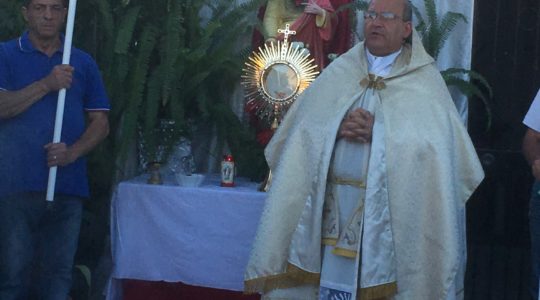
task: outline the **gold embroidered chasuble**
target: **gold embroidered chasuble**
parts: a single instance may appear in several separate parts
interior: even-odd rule
[[[414,32],[412,46],[404,47],[388,77],[384,81],[385,89],[373,89],[378,96],[383,117],[375,120],[383,123],[384,154],[371,151],[368,163],[369,167],[379,165],[380,160],[385,160],[386,185],[369,186],[371,171],[367,173],[366,199],[375,198],[381,193],[388,194],[388,206],[394,247],[397,284],[395,299],[447,299],[455,283],[460,261],[461,227],[459,223],[459,214],[468,198],[483,178],[483,172],[469,137],[461,122],[445,85],[431,58],[425,52],[417,36]],[[354,102],[368,88],[358,84],[368,76],[364,46],[362,42],[332,63],[292,106],[265,151],[268,162],[274,176],[245,275],[245,291],[266,293],[294,287],[319,286],[322,263],[321,249],[324,205],[330,166],[337,133],[341,120]],[[312,291],[307,288],[305,299],[313,299]]]

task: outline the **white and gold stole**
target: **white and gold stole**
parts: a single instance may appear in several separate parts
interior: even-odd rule
[[[361,108],[371,112],[375,118],[371,143],[360,144],[341,139],[336,142],[332,159],[325,199],[323,218],[323,259],[320,286],[320,299],[372,299],[391,296],[397,292],[395,257],[386,184],[386,171],[383,114],[377,90],[384,89],[384,76],[388,75],[394,62],[400,51],[385,57],[375,57],[366,50],[370,74],[359,83],[366,89],[354,103],[350,110]]]

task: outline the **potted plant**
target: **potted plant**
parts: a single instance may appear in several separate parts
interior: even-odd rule
[[[243,158],[238,164],[239,171],[253,178],[260,171],[253,167],[264,166],[262,151],[255,143],[253,134],[238,118],[231,109],[229,102],[230,96],[239,80],[243,64],[250,48],[239,46],[238,38],[250,34],[253,26],[257,21],[255,13],[262,0],[252,0],[240,5],[231,0],[198,1],[194,0],[176,1],[169,0],[143,1],[124,1],[113,7],[108,0],[95,0],[99,13],[100,32],[104,32],[97,48],[100,65],[107,66],[103,71],[106,84],[112,101],[111,126],[115,131],[105,148],[112,154],[120,172],[119,178],[125,178],[130,155],[141,137],[149,152],[154,153],[163,143],[155,133],[162,119],[171,120],[174,128],[174,138],[169,139],[173,144],[181,136],[191,138],[195,130],[204,127],[215,133],[218,139],[216,153],[220,153],[220,148],[226,142],[233,153]]]

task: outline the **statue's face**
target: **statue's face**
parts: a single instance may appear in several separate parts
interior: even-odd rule
[[[399,50],[405,39],[412,33],[412,25],[410,21],[403,21],[404,0],[373,0],[370,5],[365,17],[364,26],[365,45],[372,54],[378,56],[385,56],[390,54]],[[368,15],[375,16],[375,18],[369,18]]]

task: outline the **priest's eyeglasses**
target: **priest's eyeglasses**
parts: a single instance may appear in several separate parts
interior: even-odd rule
[[[364,19],[373,21],[377,19],[378,18],[383,21],[389,21],[403,18],[391,12],[382,12],[378,13],[370,10],[371,11],[365,11],[364,14]]]

